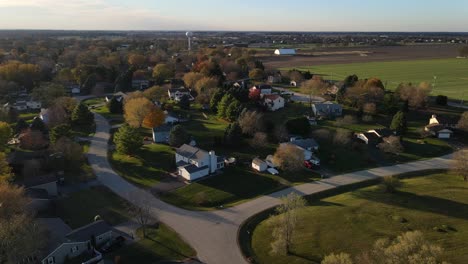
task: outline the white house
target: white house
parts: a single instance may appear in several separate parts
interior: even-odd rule
[[[216,156],[215,152],[213,151],[208,152],[193,146],[185,144],[176,150],[175,158],[178,169],[178,174],[188,181],[192,181],[204,177],[217,171],[224,168],[224,158]]]
[[[304,160],[311,160],[314,156],[313,157],[313,152],[317,151],[319,149],[319,145],[315,140],[311,138],[303,139],[297,139],[293,138],[290,142],[282,143],[281,142],[280,147],[288,145],[291,145],[296,147],[304,151]]]
[[[13,108],[18,111],[28,110],[27,109],[27,105],[26,101],[16,101],[11,108]]]
[[[264,95],[263,98],[263,104],[267,107],[269,111],[276,111],[282,108],[284,108],[285,104],[285,99],[282,97],[278,95],[272,94],[268,94],[270,95]]]
[[[282,55],[296,55],[296,50],[294,49],[276,49],[274,53],[274,54],[279,56]]]
[[[193,96],[191,96],[190,91],[190,90],[183,87],[179,88],[173,88],[168,90],[168,94],[169,98],[176,101],[180,101],[181,99],[184,95],[188,96],[190,100],[194,100]]]
[[[268,167],[268,164],[264,161],[258,158],[256,158],[252,160],[251,167],[255,170],[261,172],[266,171]]]
[[[31,101],[26,102],[27,108],[32,109],[41,109],[42,105],[41,102],[37,101],[29,100]]]
[[[452,137],[453,132],[450,128],[456,127],[456,123],[436,116],[437,115],[432,115],[432,116],[429,121],[429,124],[425,127],[425,131],[438,138],[443,139],[448,139]]]
[[[51,252],[42,259],[41,264],[62,264],[67,262],[67,260],[89,253],[91,257],[89,258],[102,256],[94,247],[98,248],[110,242],[114,239],[112,229],[106,222],[100,220],[74,230],[67,234],[59,244],[56,247],[51,249]]]

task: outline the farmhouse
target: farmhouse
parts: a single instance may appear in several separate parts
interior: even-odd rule
[[[217,171],[224,168],[224,158],[216,156],[214,151],[208,152],[198,148],[185,144],[176,150],[175,158],[178,169],[178,174],[186,180],[191,181],[204,177]]]
[[[325,102],[323,103],[317,103],[312,105],[312,110],[315,116],[318,117],[338,117],[342,115],[342,106],[338,104],[331,102]]]
[[[448,139],[452,137],[453,131],[450,129],[455,127],[456,123],[447,119],[442,118],[435,115],[432,115],[432,116],[429,121],[429,124],[425,127],[425,131],[438,138],[443,139]]]
[[[111,241],[114,239],[112,229],[106,222],[100,220],[87,225],[72,231],[59,241],[55,247],[51,247],[49,253],[41,262],[43,264],[62,264],[67,262],[67,260],[86,254],[90,254],[90,259],[95,257],[97,261],[102,260],[102,255],[94,247],[98,248]]]
[[[296,50],[294,49],[276,49],[274,53],[274,54],[279,56],[282,55],[296,55]]]
[[[263,104],[267,107],[269,111],[276,111],[282,108],[284,108],[285,104],[285,99],[282,97],[278,95],[272,94],[268,94],[263,96]]]

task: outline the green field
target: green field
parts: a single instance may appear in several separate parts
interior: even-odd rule
[[[444,248],[444,257],[448,262],[453,264],[462,263],[468,259],[468,200],[468,186],[460,176],[446,173],[426,174],[419,177],[403,180],[403,185],[396,194],[385,193],[379,186],[365,188],[313,202],[300,212],[297,229],[292,247],[292,253],[287,256],[274,256],[270,254],[272,235],[271,218],[262,222],[255,228],[252,238],[252,245],[257,263],[289,263],[293,264],[306,263],[319,263],[324,256],[334,252],[345,252],[354,256],[370,248],[375,241],[380,238],[393,238],[409,230],[418,230],[422,232],[427,240]]]
[[[440,94],[448,96],[453,99],[468,99],[468,59],[433,59],[429,60],[395,61],[393,62],[376,62],[344,64],[303,67],[296,68],[302,70],[308,70],[313,73],[322,74],[333,80],[343,80],[347,75],[356,74],[360,78],[378,77],[382,80],[388,89],[395,89],[400,82],[411,82],[417,84],[424,81],[433,84],[435,81],[435,89],[433,89],[432,95],[438,95]],[[288,70],[295,67],[281,69]],[[438,77],[435,80],[434,76]]]

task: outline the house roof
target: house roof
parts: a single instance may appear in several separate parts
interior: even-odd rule
[[[256,85],[251,88],[255,89],[264,90],[268,89],[272,89],[272,86],[268,84],[259,84],[261,85]]]
[[[252,161],[252,163],[259,166],[265,164],[266,164],[266,162],[258,158],[254,158]]]
[[[445,134],[449,133],[447,134],[453,134],[453,131],[452,131],[448,129],[443,129],[437,132],[440,134],[441,133],[447,133]]]
[[[377,134],[369,132],[363,133],[363,135],[368,139],[368,143],[378,143],[380,139],[380,138]]]
[[[179,92],[184,93],[188,93],[191,91],[186,88],[182,87],[179,88],[173,88],[169,89],[169,91],[171,94],[174,93]]]
[[[192,164],[188,164],[190,165],[183,166],[182,169],[183,169],[190,173],[194,173],[200,171],[208,169],[210,167],[206,166],[198,167]]]
[[[207,155],[209,155],[209,153],[196,147],[191,146],[187,144],[185,144],[176,150],[176,153],[184,157],[197,160],[202,159]]]
[[[434,123],[436,124],[431,124],[426,126],[426,129],[433,132],[438,132],[444,129],[445,127],[443,125],[439,124]]]
[[[391,129],[385,128],[381,128],[379,129],[375,129],[373,130],[382,137],[390,137],[388,136],[394,135],[394,133]]]
[[[101,235],[108,232],[112,230],[110,226],[105,222],[103,220],[99,220],[99,221],[94,222],[87,225],[74,230],[66,235],[66,238],[72,241],[80,242],[84,242],[89,240],[92,238],[90,237]]]
[[[266,99],[273,101],[279,99],[277,98],[282,98],[282,97],[276,94],[271,94],[267,95],[264,95],[263,98]]]
[[[306,149],[311,148],[315,148],[319,147],[319,145],[313,138],[309,138],[307,139],[300,139],[292,141],[291,143],[302,148]]]
[[[172,125],[163,125],[153,128],[153,133],[159,133],[166,132],[170,132],[172,128]]]
[[[326,102],[322,103],[316,103],[312,105],[316,108],[317,112],[318,111],[337,109],[342,109],[342,106],[339,104],[338,104],[331,102]]]

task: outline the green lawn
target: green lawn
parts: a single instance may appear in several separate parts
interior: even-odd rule
[[[119,255],[122,264],[129,263],[150,264],[162,261],[174,261],[187,259],[196,256],[195,250],[182,240],[176,232],[164,224],[160,224],[158,228],[154,227],[147,229],[147,234],[148,238],[142,239],[135,243],[125,247],[104,258],[113,260]],[[138,230],[137,236],[142,237],[142,231]]]
[[[112,152],[110,160],[113,168],[122,176],[127,180],[133,183],[141,186],[150,188],[159,183],[164,176],[171,172],[175,171],[175,165],[174,150],[170,147],[166,145],[156,144],[149,145],[145,145],[133,156],[124,155],[117,152]]]
[[[101,115],[107,119],[113,124],[120,124],[124,122],[124,119],[122,114],[114,114],[110,113],[108,107],[106,105],[92,109],[92,112],[95,112]]]
[[[285,257],[270,255],[270,244],[272,240],[272,232],[271,219],[267,219],[259,224],[253,232],[252,247],[259,263],[289,263],[293,264],[306,263],[319,263],[324,256],[334,252],[345,252],[354,255],[370,248],[376,239],[387,237],[391,238],[410,230],[421,230],[428,240],[444,248],[444,256],[449,263],[465,263],[468,255],[468,186],[462,177],[446,173],[437,173],[403,180],[403,187],[395,194],[384,193],[378,186],[365,188],[313,202],[300,212],[297,229],[292,247],[293,254]]]
[[[57,215],[61,218],[73,228],[77,228],[90,223],[93,222],[96,215],[100,215],[105,221],[111,225],[115,225],[126,221],[130,218],[127,211],[128,205],[125,201],[113,193],[107,188],[102,186],[98,186],[72,193],[70,196],[57,200],[56,205]]]
[[[91,98],[83,101],[84,104],[88,106],[99,104],[106,103],[106,102],[104,97],[97,97],[95,98]]]
[[[347,75],[356,74],[360,78],[378,77],[386,84],[388,89],[395,89],[400,82],[411,82],[417,84],[424,81],[434,83],[434,76],[438,76],[435,82],[436,86],[432,93],[434,95],[442,94],[448,96],[453,99],[468,99],[468,59],[453,59],[412,60],[408,61],[378,62],[343,64],[303,67],[299,68],[295,67],[281,69],[286,70],[294,68],[302,70],[309,70],[313,73],[326,75],[326,78],[331,78],[335,80],[343,80]]]

